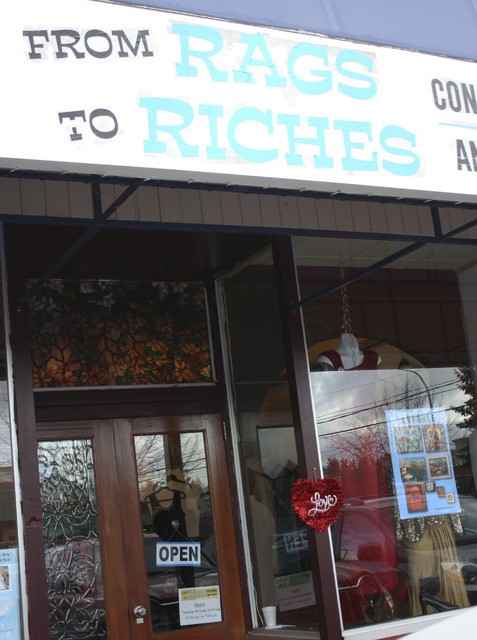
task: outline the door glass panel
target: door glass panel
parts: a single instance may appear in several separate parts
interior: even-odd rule
[[[50,639],[55,640],[73,640],[88,638],[107,639],[99,540],[92,444],[91,440],[66,440],[60,441],[39,442],[38,449],[40,488],[43,516],[43,530],[50,613]]]
[[[191,625],[218,622],[222,620],[220,604],[220,592],[213,521],[210,499],[204,436],[201,432],[190,432],[159,435],[139,435],[135,437],[135,444],[138,484],[141,507],[144,545],[153,632],[157,633]]]

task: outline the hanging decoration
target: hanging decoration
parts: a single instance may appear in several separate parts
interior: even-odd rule
[[[353,334],[351,318],[351,310],[347,288],[345,282],[345,277],[341,239],[338,239],[338,248],[339,270],[339,278],[341,285],[340,290],[341,294],[342,312],[342,333]]]
[[[319,480],[316,479],[316,469],[314,469],[314,480],[306,479],[299,479],[293,485],[291,491],[291,500],[292,506],[297,516],[309,526],[320,532],[326,531],[337,519],[340,513],[343,502],[343,489],[341,484],[337,481],[330,478],[326,478]]]

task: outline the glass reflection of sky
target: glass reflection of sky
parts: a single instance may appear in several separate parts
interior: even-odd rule
[[[457,423],[463,418],[452,408],[462,406],[469,397],[461,388],[455,367],[426,369],[378,370],[314,372],[310,374],[317,432],[319,438],[323,465],[331,457],[336,455],[334,443],[337,436],[365,430],[375,432],[377,436],[387,433],[385,411],[389,409],[400,409],[420,407],[445,407],[450,440],[468,436],[468,430],[458,428]]]

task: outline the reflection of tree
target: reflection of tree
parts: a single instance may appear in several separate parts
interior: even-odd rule
[[[466,393],[467,398],[462,404],[453,408],[463,419],[455,424],[460,428],[467,428],[472,429],[477,426],[477,392],[475,384],[476,375],[477,371],[475,367],[471,366],[464,366],[455,370],[459,383],[459,387]]]
[[[147,495],[167,485],[167,475],[178,469],[182,472],[185,483],[190,485],[195,481],[207,486],[207,473],[203,437],[202,433],[187,433],[183,434],[162,434],[150,436],[135,436],[136,461],[139,489],[142,500]]]
[[[473,433],[474,428],[477,427],[477,392],[475,384],[475,377],[477,372],[476,367],[470,366],[464,366],[454,370],[458,380],[458,385],[465,395],[465,400],[459,405],[451,408],[462,418],[456,421],[456,427],[463,430],[468,429]],[[465,434],[461,437],[455,438],[455,450],[453,453],[453,461],[456,472],[456,478],[460,492],[468,494],[475,494],[475,485],[474,476],[472,472],[472,465],[469,439]]]
[[[339,430],[321,436],[321,443],[327,441],[322,450],[330,450],[331,455],[326,462],[324,469],[326,475],[346,481],[348,496],[352,497],[352,491],[356,496],[387,495],[391,492],[390,481],[392,477],[390,465],[390,453],[386,415],[387,409],[416,409],[437,406],[436,397],[444,384],[428,385],[420,374],[416,377],[412,377],[413,370],[401,370],[392,377],[382,380],[377,387],[373,399],[366,403],[361,400],[361,404],[334,412],[332,419],[341,425]]]
[[[141,501],[149,494],[157,490],[160,486],[165,484],[166,480],[165,457],[163,435],[156,435],[152,436],[135,436],[135,449],[138,483]]]
[[[382,407],[375,407],[366,415],[362,415],[352,422],[353,426],[333,436],[333,457],[329,459],[328,464],[325,468],[325,474],[338,479],[346,481],[348,496],[351,497],[350,490],[356,489],[356,494],[361,497],[388,493],[386,479],[389,460],[389,445],[387,435],[387,428]],[[349,418],[346,423],[351,424]]]

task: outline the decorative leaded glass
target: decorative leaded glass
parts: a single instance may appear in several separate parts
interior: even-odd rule
[[[35,388],[202,383],[212,382],[211,362],[205,292],[199,284],[152,282],[145,283],[98,280],[76,281],[54,280],[40,290],[30,305],[33,378]]]
[[[82,638],[107,639],[101,567],[92,445],[90,440],[40,442],[38,446],[39,471],[43,521],[43,531],[50,617],[50,639],[55,640],[75,640]]]

